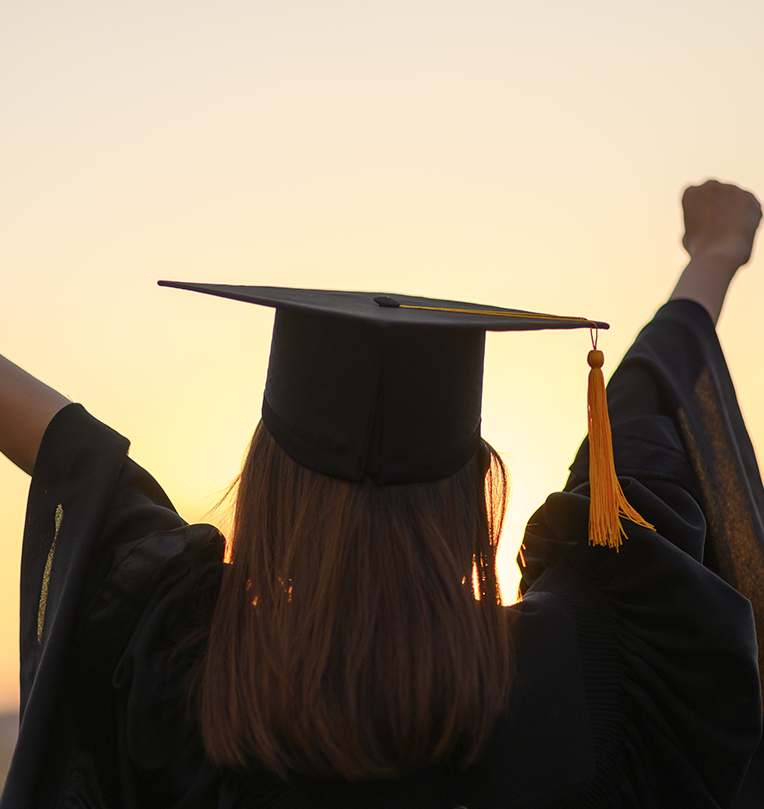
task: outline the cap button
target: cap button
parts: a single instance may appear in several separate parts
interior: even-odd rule
[[[381,295],[383,296],[378,296],[373,299],[375,303],[382,307],[389,308],[395,308],[400,307],[401,303],[394,298],[386,295]]]

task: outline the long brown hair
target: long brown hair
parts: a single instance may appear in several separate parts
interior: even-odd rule
[[[260,424],[255,432],[239,479],[229,557],[198,682],[199,711],[205,749],[214,763],[242,767],[254,759],[284,777],[289,771],[351,779],[396,776],[447,758],[464,767],[478,755],[506,701],[512,669],[511,645],[495,569],[495,556],[505,508],[507,473],[500,458],[486,443],[467,465],[447,479],[426,483],[379,486],[347,482],[316,473],[292,461]]]

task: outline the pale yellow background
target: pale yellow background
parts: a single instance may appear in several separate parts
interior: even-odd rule
[[[601,342],[611,371],[636,331],[668,293],[682,264],[678,202],[683,184],[710,176],[735,180],[764,194],[762,87],[764,6],[759,0],[696,0],[500,2],[496,0],[306,0],[194,1],[12,0],[0,4],[0,255],[2,280],[1,350],[132,439],[132,456],[153,471],[187,519],[199,520],[234,474],[259,410],[272,318],[269,310],[155,287],[158,279],[399,291],[610,320],[614,326]],[[549,491],[560,486],[584,428],[587,332],[488,336],[483,432],[508,458],[516,485],[502,562],[510,592],[521,525]],[[764,271],[754,263],[737,282],[720,330],[754,437],[762,444],[764,395],[760,381]],[[0,708],[17,702],[18,561],[27,479],[5,461],[0,467],[2,542],[0,552]]]

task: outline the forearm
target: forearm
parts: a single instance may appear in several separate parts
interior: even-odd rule
[[[15,464],[28,473],[32,473],[42,438],[51,418],[70,401],[5,358],[0,356],[0,451]]]
[[[738,268],[737,264],[724,254],[705,254],[691,259],[679,279],[668,300],[685,299],[697,302],[707,310],[715,325],[718,321],[729,286]]]

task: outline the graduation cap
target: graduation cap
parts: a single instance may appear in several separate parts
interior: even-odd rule
[[[485,332],[490,331],[591,328],[607,329],[609,324],[580,317],[567,317],[467,303],[383,293],[334,291],[162,281],[158,284],[276,308],[276,312],[262,412],[263,423],[275,440],[295,461],[319,473],[356,482],[369,479],[378,485],[423,482],[447,477],[467,463],[479,447]]]

